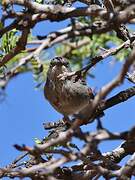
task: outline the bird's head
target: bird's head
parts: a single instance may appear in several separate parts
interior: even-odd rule
[[[65,58],[61,57],[56,57],[52,59],[50,63],[49,72],[48,70],[49,74],[52,73],[50,74],[56,76],[65,72],[70,72],[71,71],[69,65],[69,63]]]
[[[60,66],[58,67],[63,66],[68,67],[69,65],[69,63],[65,58],[61,57],[56,57],[52,59],[50,63],[50,66],[53,66],[51,67],[58,66],[56,67]]]

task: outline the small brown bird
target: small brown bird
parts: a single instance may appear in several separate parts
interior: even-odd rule
[[[47,78],[44,90],[46,98],[55,109],[66,117],[70,115],[75,115],[79,117],[80,118],[87,118],[88,114],[85,110],[89,108],[90,108],[91,103],[94,96],[92,92],[91,88],[88,87],[85,80],[82,76],[78,75],[70,69],[69,64],[69,63],[65,58],[61,57],[55,57],[55,58],[51,60],[49,70],[48,68]],[[82,113],[85,112],[85,114]]]

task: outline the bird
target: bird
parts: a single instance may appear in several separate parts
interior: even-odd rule
[[[44,93],[45,97],[53,107],[54,109],[60,113],[65,117],[73,116],[81,118],[88,118],[89,110],[91,106],[92,100],[94,99],[94,95],[91,88],[89,87],[88,86],[85,79],[81,74],[77,74],[77,73],[71,70],[70,65],[67,59],[63,57],[54,57],[50,62],[49,69],[48,69],[46,82],[44,88]]]

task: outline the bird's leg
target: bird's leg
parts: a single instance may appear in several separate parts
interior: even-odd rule
[[[63,120],[64,124],[68,126],[71,126],[71,122],[72,123],[69,117],[65,115],[64,114]]]

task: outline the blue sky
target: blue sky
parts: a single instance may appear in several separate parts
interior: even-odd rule
[[[44,98],[43,91],[41,90],[36,90],[35,87],[36,83],[34,82],[33,77],[31,73],[28,73],[21,75],[10,81],[6,89],[6,99],[0,103],[0,114],[1,118],[0,133],[1,144],[0,151],[0,167],[9,164],[13,159],[21,153],[12,147],[15,144],[24,144],[32,146],[34,143],[34,138],[43,138],[47,132],[43,128],[43,122],[55,121],[62,117],[59,113],[56,112]],[[127,130],[135,124],[135,96],[126,102],[116,106],[106,111],[105,110],[105,115],[102,120],[104,127],[112,131],[120,131]],[[117,75],[120,70],[122,63],[118,62],[112,66],[109,62],[114,61],[112,58],[107,58],[103,63],[99,63],[96,67],[92,69],[92,73],[96,74],[96,79],[88,79],[88,84],[94,88],[99,89]],[[39,34],[45,35],[52,30],[54,31],[64,27],[67,22],[52,23],[48,22],[39,23],[35,28],[33,32],[34,35]],[[102,152],[110,151],[117,146],[121,142],[115,141],[107,142],[109,141],[101,143]],[[132,84],[126,80],[123,85],[115,89],[109,96],[116,94],[120,91],[132,86]],[[82,128],[86,131],[94,130],[96,122]],[[51,57],[53,59],[53,53]]]

